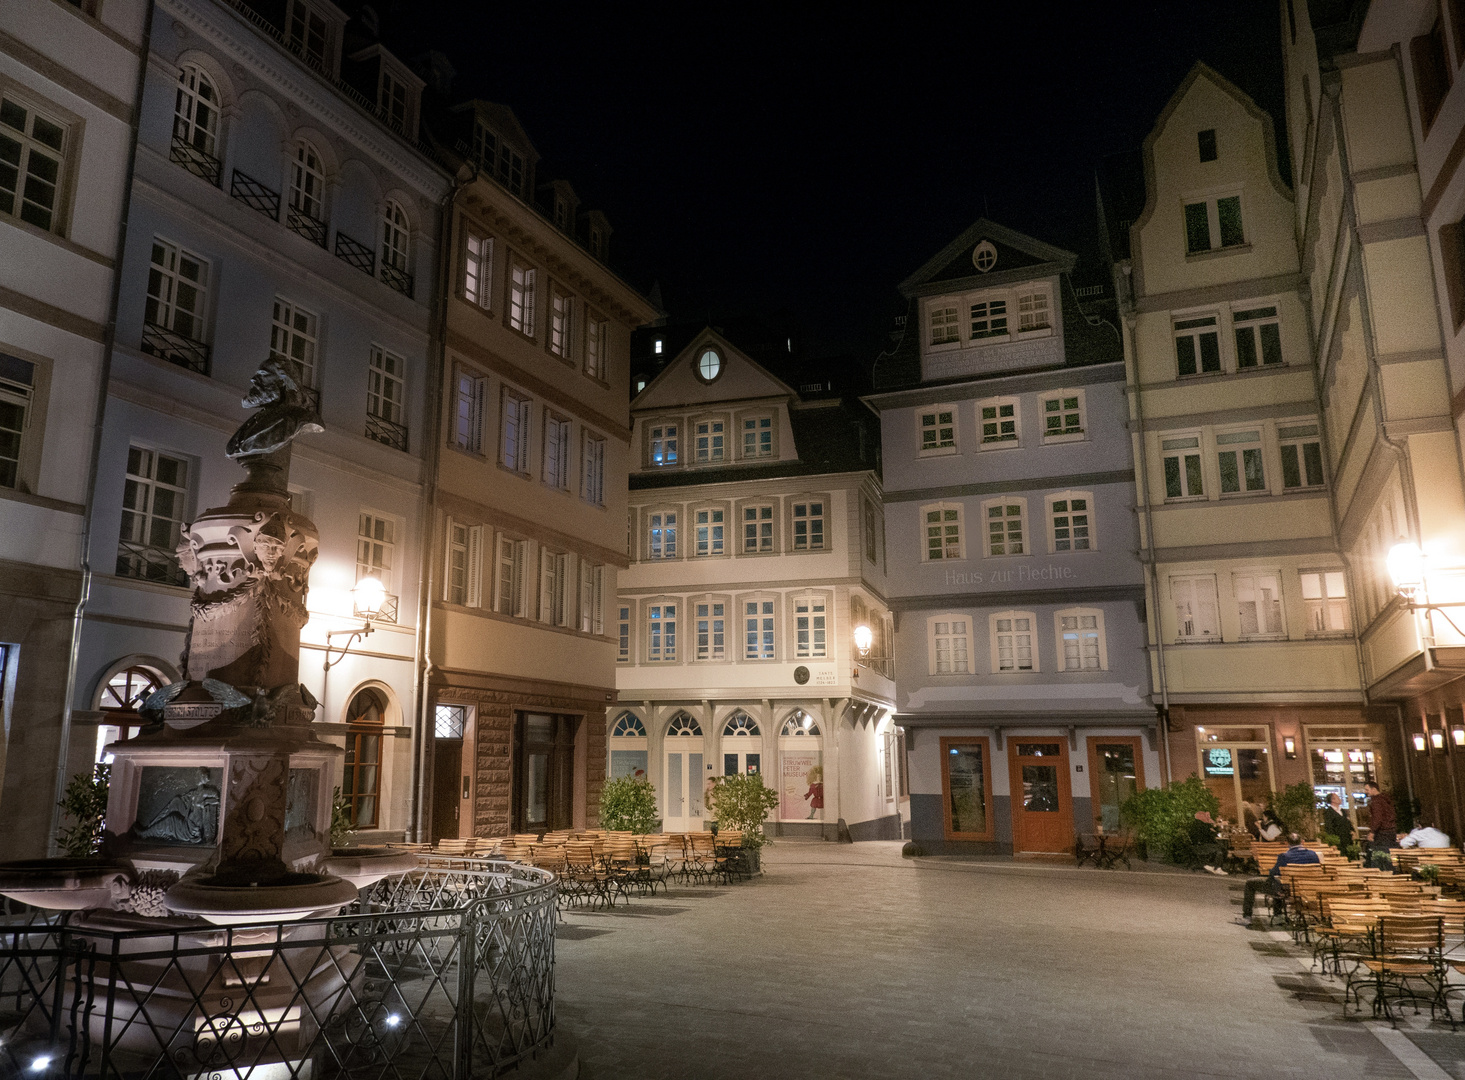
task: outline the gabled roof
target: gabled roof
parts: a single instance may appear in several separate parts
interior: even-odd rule
[[[661,409],[722,401],[782,397],[797,399],[796,391],[709,326],[694,336],[630,403],[633,411]],[[722,354],[724,369],[712,383],[702,381],[694,372],[693,364],[709,344]]]
[[[1078,260],[1075,254],[983,218],[977,221],[899,285],[902,294],[909,297],[987,285],[997,285],[1071,271]],[[972,260],[975,248],[985,240],[996,249],[997,261],[988,272],[979,271]]]

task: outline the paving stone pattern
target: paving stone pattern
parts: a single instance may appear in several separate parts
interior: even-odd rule
[[[785,842],[765,851],[766,876],[741,885],[682,888],[605,913],[569,912],[558,937],[558,1021],[578,1038],[585,1079],[989,1077],[1007,1080],[1086,1078],[1409,1078],[1415,1075],[1359,1020],[1344,1020],[1329,982],[1308,976],[1291,945],[1235,923],[1238,880],[1176,873],[1112,872],[1023,863],[902,860],[894,843],[843,845]],[[1412,1019],[1406,1035],[1454,1077],[1465,1078],[1465,1033]]]

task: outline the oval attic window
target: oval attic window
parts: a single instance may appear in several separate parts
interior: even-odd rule
[[[698,362],[698,373],[702,379],[709,382],[715,380],[721,372],[722,360],[720,355],[715,349],[707,348],[700,356]]]
[[[995,264],[997,260],[997,253],[995,247],[988,241],[984,240],[973,251],[973,263],[978,270],[984,273],[990,270]]]

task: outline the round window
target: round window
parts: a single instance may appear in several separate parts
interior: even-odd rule
[[[985,240],[977,245],[973,253],[973,263],[978,270],[984,273],[990,270],[995,264],[997,260],[997,251],[990,241]]]
[[[698,373],[703,380],[710,382],[716,379],[720,373],[722,366],[722,358],[715,349],[709,348],[702,352],[698,361]]]

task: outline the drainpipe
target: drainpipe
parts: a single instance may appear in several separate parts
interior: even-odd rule
[[[452,293],[453,209],[459,192],[477,177],[477,168],[469,163],[466,174],[461,169],[440,204],[439,252],[436,301],[428,352],[436,356],[437,366],[425,391],[427,404],[426,511],[419,572],[416,647],[418,707],[412,734],[413,781],[409,793],[407,836],[411,842],[421,842],[431,834],[430,800],[425,797],[432,778],[431,738],[435,729],[430,683],[434,669],[431,661],[432,599],[436,586],[436,514],[441,447],[442,387],[446,385],[448,300]]]
[[[1127,330],[1127,347],[1134,360],[1134,415],[1140,438],[1138,458],[1140,466],[1141,502],[1147,541],[1144,562],[1154,602],[1152,616],[1154,623],[1161,706],[1158,719],[1160,752],[1163,759],[1166,786],[1173,783],[1173,769],[1168,737],[1169,706],[1162,619],[1160,610],[1161,596],[1155,557],[1155,536],[1153,524],[1151,492],[1148,467],[1147,434],[1144,423],[1140,378],[1133,345],[1136,317],[1131,297],[1131,268],[1127,263],[1123,269],[1126,284],[1124,316]]]
[[[74,612],[57,763],[54,800],[59,800],[68,781],[67,772],[72,723],[73,698],[76,688],[78,651],[91,582],[90,544],[95,495],[99,473],[102,436],[105,420],[122,282],[122,267],[125,254],[142,105],[147,73],[155,0],[148,0],[138,64],[134,103],[129,128],[128,149],[107,321],[104,328],[102,356],[92,434],[93,448],[88,468],[80,552],[81,588]],[[56,834],[60,828],[61,811],[59,805],[53,805],[47,846],[48,856],[57,853]]]

